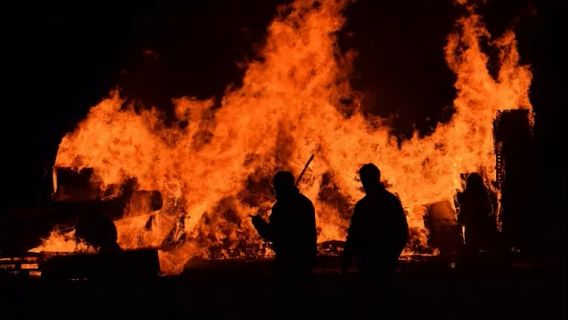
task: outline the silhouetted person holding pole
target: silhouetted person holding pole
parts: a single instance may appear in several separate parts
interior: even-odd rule
[[[398,259],[407,242],[409,234],[406,218],[400,200],[393,194],[386,190],[384,185],[380,181],[380,170],[374,164],[370,163],[362,166],[359,171],[360,179],[366,194],[355,206],[345,245],[342,263],[344,273],[346,273],[351,263],[352,256],[356,258],[358,270],[363,274],[372,275],[382,275],[390,273],[396,270]]]
[[[310,308],[311,276],[317,250],[317,238],[315,220],[315,211],[312,203],[308,198],[301,194],[295,184],[294,177],[289,171],[278,171],[272,181],[273,189],[277,200],[273,207],[268,222],[257,216],[253,216],[252,222],[261,237],[270,242],[276,254],[275,261],[275,270],[273,280],[273,316],[277,318],[286,319],[302,317]]]
[[[274,177],[272,182],[277,201],[274,205],[268,223],[259,216],[253,216],[252,222],[261,237],[272,243],[272,247],[276,254],[275,263],[275,271],[280,274],[293,275],[303,275],[311,273],[317,251],[316,242],[317,238],[315,220],[315,211],[312,203],[307,197],[300,193],[295,185],[294,176],[289,171],[278,171]]]

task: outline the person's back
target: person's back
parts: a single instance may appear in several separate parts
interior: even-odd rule
[[[396,270],[397,261],[408,240],[408,227],[402,206],[399,199],[394,195],[386,190],[383,185],[379,182],[380,172],[374,165],[364,165],[360,172],[366,195],[356,204],[349,229],[344,251],[344,269],[346,269],[352,256],[356,257],[358,269],[363,273],[387,273]]]
[[[277,201],[273,208],[270,218],[270,224],[272,227],[272,236],[273,246],[276,253],[276,269],[294,272],[309,272],[312,268],[317,250],[316,243],[317,239],[315,224],[315,212],[312,202],[298,191]]]

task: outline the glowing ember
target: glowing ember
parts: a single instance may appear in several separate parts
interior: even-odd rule
[[[355,173],[362,163],[373,162],[379,166],[392,191],[399,195],[406,210],[413,237],[410,251],[426,247],[426,232],[422,219],[427,205],[444,200],[452,200],[457,189],[461,189],[460,173],[480,171],[488,182],[495,179],[495,158],[491,123],[500,109],[532,108],[527,95],[532,77],[528,67],[519,65],[515,37],[512,31],[493,41],[478,15],[469,7],[469,15],[458,20],[456,32],[449,35],[445,51],[447,62],[456,75],[455,114],[449,123],[438,126],[432,135],[422,138],[414,137],[398,145],[381,119],[365,117],[359,112],[361,99],[350,89],[349,78],[353,54],[341,55],[336,44],[336,33],[344,23],[342,12],[348,1],[324,1],[317,7],[310,0],[297,0],[279,14],[269,26],[266,44],[260,53],[262,59],[248,64],[242,87],[228,89],[216,108],[214,99],[201,101],[190,96],[175,100],[177,121],[166,127],[157,108],[137,112],[115,92],[95,106],[73,132],[64,137],[59,148],[55,166],[94,169],[102,187],[123,182],[130,177],[136,177],[142,190],[160,190],[164,199],[163,208],[152,216],[150,212],[127,213],[117,224],[121,248],[159,247],[162,270],[168,273],[179,273],[191,257],[224,257],[263,256],[268,254],[250,223],[249,215],[269,208],[273,200],[268,189],[269,179],[278,168],[289,169],[298,174],[311,153],[316,155],[302,182],[301,190],[316,203],[318,241],[343,240],[353,204],[362,195]],[[487,69],[488,57],[481,51],[480,42],[486,40],[500,52],[500,69],[496,80]],[[42,249],[58,250],[51,238],[43,244]],[[345,109],[356,111],[347,117]]]

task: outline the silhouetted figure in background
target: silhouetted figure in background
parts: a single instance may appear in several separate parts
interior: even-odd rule
[[[314,207],[311,201],[299,192],[295,185],[294,176],[288,171],[278,171],[274,177],[272,182],[277,201],[274,205],[268,222],[257,216],[252,217],[252,222],[261,237],[272,243],[272,247],[276,254],[275,261],[275,270],[273,280],[273,317],[283,319],[300,318],[304,317],[311,318],[308,314],[311,307],[311,274],[314,264],[317,251],[317,239]]]
[[[384,185],[380,182],[380,170],[373,164],[369,163],[362,166],[359,173],[362,184],[366,194],[355,206],[345,245],[342,264],[343,271],[347,273],[352,257],[356,258],[358,268],[361,273],[378,275],[391,273],[396,269],[398,259],[408,240],[409,233],[406,218],[400,200],[394,195],[385,189]]]
[[[309,199],[299,192],[295,185],[294,177],[289,171],[278,171],[273,179],[273,186],[277,200],[273,207],[268,223],[260,217],[255,215],[252,219],[253,224],[262,238],[272,243],[272,247],[276,254],[275,263],[275,269],[277,273],[296,275],[301,274],[309,274],[312,270],[317,250],[317,240],[315,220],[315,212],[313,204]]]
[[[464,233],[465,247],[468,253],[472,253],[481,250],[486,250],[494,248],[496,243],[496,222],[493,208],[489,194],[481,176],[476,173],[472,173],[467,176],[465,190],[458,194],[459,211],[458,216],[458,223],[464,227]]]

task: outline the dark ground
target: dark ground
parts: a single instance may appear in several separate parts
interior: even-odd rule
[[[82,281],[50,282],[39,280],[4,279],[1,284],[0,303],[2,315],[13,315],[22,318],[37,316],[44,318],[125,317],[129,319],[141,317],[217,319],[266,319],[289,311],[296,318],[308,317],[314,319],[366,319],[370,311],[385,319],[565,319],[565,274],[558,261],[527,261],[515,260],[472,264],[458,263],[452,267],[447,259],[431,257],[402,262],[398,273],[390,279],[378,282],[377,291],[372,291],[369,281],[363,284],[357,274],[341,275],[336,267],[338,260],[332,257],[321,257],[314,279],[313,296],[302,300],[310,307],[298,312],[289,307],[272,314],[270,261],[208,261],[192,267],[180,276],[159,278],[151,281],[97,282]],[[361,303],[366,295],[372,295],[368,304]]]

